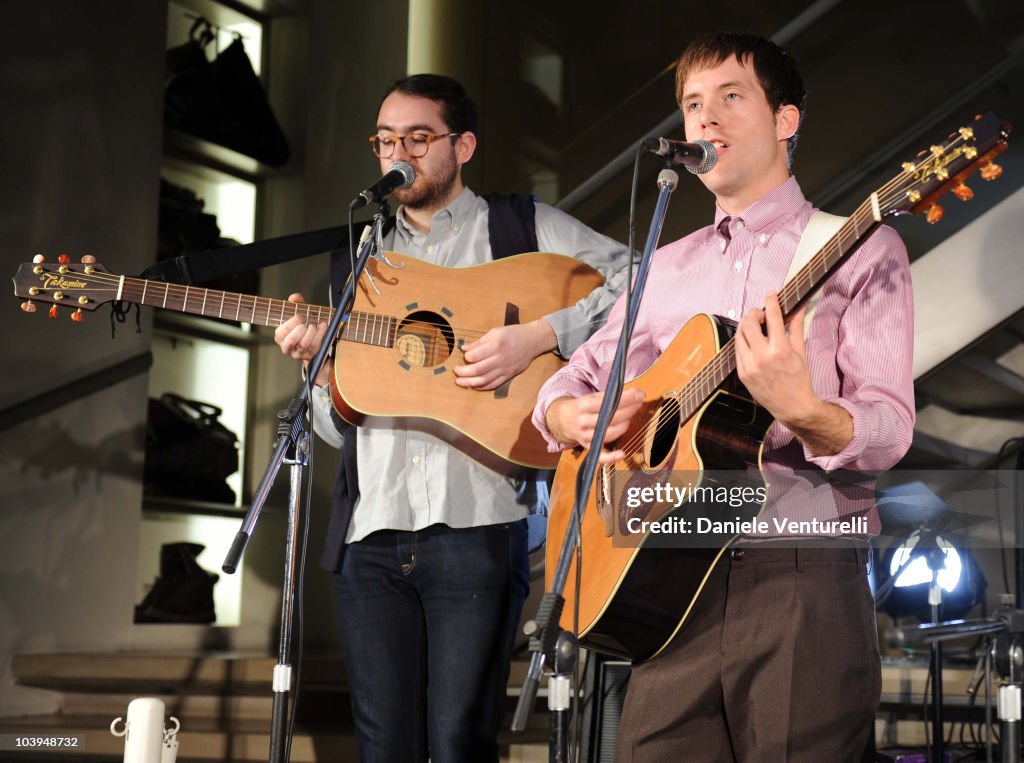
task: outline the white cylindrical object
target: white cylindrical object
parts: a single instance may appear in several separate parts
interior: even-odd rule
[[[164,736],[164,704],[160,699],[143,697],[132,700],[129,704],[127,713],[124,763],[160,763]]]

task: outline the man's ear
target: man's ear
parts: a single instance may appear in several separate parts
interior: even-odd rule
[[[460,165],[468,163],[475,152],[477,144],[476,135],[471,132],[463,132],[456,138],[455,147],[456,159]]]
[[[783,104],[778,110],[776,116],[777,140],[788,140],[796,133],[800,123],[800,113],[798,108],[792,104]]]

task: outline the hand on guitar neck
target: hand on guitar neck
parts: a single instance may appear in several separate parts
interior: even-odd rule
[[[315,323],[306,323],[302,316],[295,315],[277,327],[273,338],[283,354],[297,360],[301,360],[305,368],[322,344],[328,327],[327,322]],[[323,386],[328,384],[332,375],[333,362],[328,357],[314,382],[318,386]],[[304,303],[304,297],[299,293],[292,293],[287,300],[293,303]]]
[[[841,452],[851,441],[853,434],[852,417],[844,408],[821,399],[814,392],[807,363],[804,338],[804,308],[796,311],[788,322],[784,321],[777,293],[769,293],[764,308],[751,310],[740,320],[735,337],[737,375],[757,403],[769,411],[776,420],[789,428],[814,455],[825,456]]]
[[[570,446],[591,447],[595,428],[604,393],[596,392],[575,398],[565,397],[557,399],[550,405],[545,418],[549,431],[560,442]],[[639,412],[645,396],[641,389],[626,389],[609,424],[605,438],[605,445],[610,444],[627,431],[633,417]],[[625,459],[625,454],[622,450],[613,449],[602,452],[598,463],[611,463]]]
[[[557,348],[557,337],[550,323],[543,317],[527,323],[503,326],[490,329],[480,338],[465,345],[462,349],[466,365],[456,366],[452,369],[456,377],[456,384],[462,387],[485,391],[495,389],[525,370],[534,358]]]

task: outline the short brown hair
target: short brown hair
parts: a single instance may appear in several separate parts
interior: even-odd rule
[[[691,74],[717,66],[731,57],[744,64],[750,62],[773,113],[783,106],[791,104],[797,107],[800,117],[797,129],[789,139],[788,153],[791,161],[805,113],[806,103],[806,90],[795,60],[782,48],[772,41],[755,35],[736,33],[717,33],[698,38],[691,42],[678,59],[675,78],[677,103],[682,106],[683,89],[687,79]]]

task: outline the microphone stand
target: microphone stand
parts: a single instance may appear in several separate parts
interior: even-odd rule
[[[273,696],[269,759],[271,763],[284,763],[286,759],[287,739],[287,721],[292,679],[290,663],[295,589],[295,566],[297,526],[303,467],[308,463],[309,434],[305,427],[309,405],[309,384],[304,382],[286,409],[278,413],[278,439],[263,477],[256,491],[253,502],[222,564],[223,571],[229,575],[235,572],[282,464],[287,462],[291,466],[280,633],[278,652],[279,661],[274,667],[272,680]],[[316,379],[336,338],[354,303],[356,286],[380,236],[390,212],[386,201],[381,201],[372,222],[372,234],[361,241],[356,267],[342,293],[339,306],[333,313],[323,343],[307,367],[306,379]]]
[[[657,182],[659,193],[620,338],[595,428],[593,439],[578,478],[573,511],[573,520],[563,542],[550,590],[544,594],[535,618],[526,625],[531,659],[511,725],[511,730],[518,733],[525,730],[528,716],[534,704],[541,674],[546,663],[554,671],[549,681],[549,705],[551,709],[551,736],[549,758],[550,763],[569,763],[568,748],[567,719],[571,713],[571,692],[567,691],[571,672],[576,662],[576,638],[559,627],[565,601],[562,595],[573,553],[578,543],[579,529],[590,492],[608,425],[621,397],[623,372],[627,350],[639,309],[653,254],[658,242],[667,210],[669,198],[678,183],[678,174],[671,168],[671,162],[666,162],[666,168],[659,174]]]

